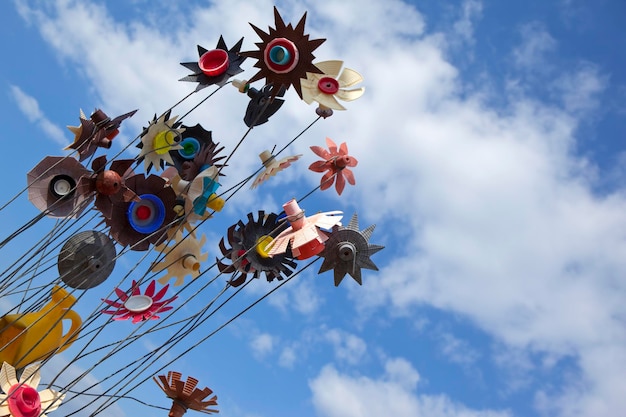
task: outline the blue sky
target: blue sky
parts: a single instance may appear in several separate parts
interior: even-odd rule
[[[77,360],[80,342],[41,367],[45,382],[59,375],[58,386],[88,371],[74,389],[111,393],[124,382],[108,375],[122,368],[123,381],[149,379],[109,407],[102,416],[159,416],[167,413],[132,400],[169,408],[170,402],[149,378],[163,366],[195,377],[217,393],[221,415],[235,417],[293,416],[338,417],[393,415],[397,417],[612,416],[626,408],[622,370],[626,367],[625,296],[626,232],[623,137],[626,126],[626,38],[623,27],[626,5],[620,1],[477,1],[425,2],[333,0],[324,2],[283,1],[276,4],[286,22],[295,23],[307,11],[307,33],[327,40],[314,52],[318,60],[340,59],[364,76],[365,95],[328,119],[319,121],[286,151],[303,158],[256,190],[238,192],[222,211],[202,226],[210,261],[220,254],[218,244],[228,227],[256,210],[279,211],[284,201],[304,195],[319,184],[319,175],[306,169],[316,158],[308,146],[324,146],[325,136],[347,144],[359,163],[354,169],[357,182],[338,197],[333,190],[316,191],[300,205],[308,212],[343,210],[345,223],[357,211],[361,228],[377,224],[370,242],[386,248],[371,257],[381,271],[364,270],[362,287],[348,277],[335,289],[332,271],[317,275],[320,260],[189,353],[183,352],[277,285],[256,280],[139,375],[123,370],[176,332],[171,328],[145,335],[109,359],[102,350]],[[26,186],[26,173],[47,155],[63,156],[72,136],[65,126],[78,124],[79,111],[102,107],[110,116],[140,109],[123,127],[107,157],[115,156],[149,121],[194,89],[193,84],[176,81],[189,73],[178,63],[197,59],[196,44],[212,49],[222,33],[229,47],[244,36],[243,50],[253,50],[258,39],[248,21],[264,30],[273,25],[272,3],[266,1],[112,2],[18,1],[2,3],[0,47],[6,59],[0,69],[0,98],[6,122],[2,135],[5,151],[3,203]],[[223,190],[256,171],[261,150],[284,146],[317,116],[291,89],[281,110],[267,124],[255,128],[224,170]],[[228,85],[186,117],[185,124],[201,123],[230,153],[247,128],[242,121],[247,99]],[[141,261],[142,252],[120,256],[112,276],[101,286],[81,293],[77,308],[86,318],[111,290],[145,274],[154,255]],[[5,267],[54,227],[54,219],[44,219],[1,251]],[[6,236],[38,213],[23,194],[0,213]],[[224,286],[220,277],[169,320],[183,319],[199,312]],[[108,323],[90,349],[127,336],[137,327],[129,322]],[[82,394],[50,415],[66,415],[94,399]],[[217,273],[211,269],[178,295],[184,301]],[[208,94],[210,88],[194,95],[172,114],[183,114]],[[2,297],[3,312],[20,303],[21,294]],[[250,58],[238,78],[249,78],[256,72]],[[74,230],[100,227],[95,221],[73,223]],[[45,284],[55,279],[54,269],[36,278]],[[101,327],[107,318],[97,318],[85,331]],[[132,146],[122,157],[133,158],[139,153]],[[88,416],[99,401],[75,415]],[[140,261],[135,275],[124,274]]]

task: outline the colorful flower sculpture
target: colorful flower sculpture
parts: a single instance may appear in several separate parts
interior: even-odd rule
[[[148,320],[155,320],[161,318],[156,314],[171,310],[174,307],[167,305],[177,299],[177,296],[172,297],[164,300],[163,299],[170,285],[166,285],[155,294],[156,288],[156,283],[153,279],[149,284],[144,294],[142,294],[137,282],[133,280],[129,295],[118,288],[114,289],[121,302],[113,300],[104,299],[102,300],[111,307],[100,312],[113,315],[113,320],[127,320],[132,319],[133,324]]]
[[[5,394],[0,394],[0,416],[21,417],[46,417],[46,413],[51,412],[57,409],[63,401],[65,394],[61,394],[51,389],[37,390],[40,381],[39,364],[33,364],[26,366],[18,381],[15,368],[10,364],[3,362],[0,372],[0,386]]]
[[[260,70],[248,81],[251,83],[258,80],[265,79],[265,85],[272,84],[270,96],[271,100],[275,97],[283,86],[287,88],[293,85],[298,95],[302,97],[300,78],[306,78],[307,72],[314,73],[322,72],[312,63],[314,56],[312,52],[323,43],[326,39],[318,39],[310,40],[308,34],[304,35],[304,29],[306,18],[306,12],[302,17],[295,28],[290,24],[285,24],[276,7],[274,7],[275,29],[270,27],[268,34],[254,25],[250,24],[262,41],[255,44],[259,50],[242,52],[242,56],[258,59],[255,65]]]
[[[215,395],[207,399],[214,392],[207,387],[200,389],[197,388],[198,380],[190,376],[184,381],[181,380],[182,374],[178,372],[169,371],[167,375],[159,375],[157,380],[155,376],[153,379],[159,387],[173,402],[169,415],[171,417],[181,417],[189,409],[201,412],[205,414],[218,413],[218,409],[208,408],[217,406],[217,396]]]
[[[170,111],[168,111],[157,119],[156,116],[147,128],[145,128],[141,135],[141,144],[138,145],[141,149],[138,159],[139,161],[143,160],[147,173],[154,166],[157,171],[163,169],[165,164],[174,165],[169,151],[183,149],[179,143],[182,139],[182,133],[186,130],[180,127],[180,122],[176,124],[177,115],[170,119]]]
[[[227,234],[228,243],[232,246],[227,249],[223,237],[220,241],[219,246],[224,258],[232,264],[226,264],[217,258],[216,262],[221,273],[231,273],[240,272],[239,276],[228,282],[233,286],[239,286],[245,282],[248,274],[252,274],[253,278],[258,278],[263,271],[269,283],[275,279],[282,280],[284,276],[290,276],[297,263],[294,261],[290,252],[286,253],[276,254],[270,257],[265,249],[274,236],[286,228],[286,224],[278,222],[278,215],[273,213],[266,214],[262,211],[258,211],[258,220],[254,219],[253,213],[247,213],[248,220],[245,224],[241,221],[229,227]]]
[[[315,64],[324,74],[308,73],[306,79],[301,79],[302,98],[308,105],[314,101],[320,104],[317,113],[322,116],[332,115],[332,109],[337,110],[345,110],[345,108],[339,103],[337,99],[344,101],[351,101],[357,99],[363,95],[365,89],[363,87],[354,89],[346,89],[364,80],[358,72],[348,68],[340,71],[344,61],[335,60],[319,62]]]
[[[229,78],[244,71],[240,66],[246,58],[239,53],[243,41],[242,37],[229,51],[222,36],[220,37],[215,50],[207,50],[199,45],[197,46],[199,58],[199,61],[182,63],[180,64],[194,72],[178,81],[184,81],[197,82],[196,92],[210,85],[217,85],[222,86],[226,84]]]
[[[310,149],[317,155],[324,159],[313,163],[309,166],[310,170],[316,172],[326,172],[322,177],[320,184],[320,189],[323,190],[330,188],[334,181],[337,193],[341,195],[345,187],[346,180],[350,185],[355,185],[355,179],[353,174],[349,167],[355,167],[359,162],[353,157],[348,154],[348,149],[345,142],[341,144],[339,148],[330,138],[326,138],[326,142],[329,149],[327,150],[319,146],[311,146]]]
[[[110,236],[123,246],[131,245],[131,250],[141,251],[148,250],[150,244],[158,244],[165,240],[167,236],[166,232],[176,217],[174,209],[176,194],[172,187],[168,185],[165,179],[151,174],[146,177],[142,174],[138,174],[126,179],[126,185],[139,197],[138,201],[113,205],[111,217],[103,219],[110,228]]]

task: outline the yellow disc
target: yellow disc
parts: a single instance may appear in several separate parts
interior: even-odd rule
[[[266,249],[269,244],[273,241],[273,238],[269,236],[265,235],[258,238],[256,244],[256,250],[258,254],[264,258],[269,258],[269,255],[267,250]]]
[[[175,140],[177,135],[171,129],[166,131],[162,131],[156,134],[153,143],[154,151],[158,154],[165,154],[170,151],[170,147],[176,144]]]

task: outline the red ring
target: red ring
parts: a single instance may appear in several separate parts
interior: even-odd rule
[[[322,93],[331,95],[336,94],[339,90],[339,84],[337,80],[331,77],[322,77],[318,82],[318,88]]]
[[[205,75],[210,76],[217,76],[222,74],[228,69],[229,63],[228,53],[221,49],[214,49],[206,52],[200,57],[198,64],[201,70]]]

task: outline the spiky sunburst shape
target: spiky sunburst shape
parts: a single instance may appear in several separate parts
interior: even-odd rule
[[[292,84],[301,98],[302,95],[300,80],[307,77],[307,73],[323,73],[312,62],[315,57],[312,52],[323,43],[326,39],[309,39],[309,35],[303,33],[306,19],[306,11],[295,28],[290,24],[286,25],[276,7],[274,7],[275,24],[276,28],[269,27],[268,34],[251,23],[250,24],[262,41],[255,44],[259,50],[242,52],[240,55],[257,59],[255,66],[260,69],[249,81],[250,83],[266,78],[266,84],[272,84],[271,96],[272,100],[278,93],[283,85],[286,89]]]
[[[239,52],[243,41],[243,37],[229,50],[222,36],[221,35],[214,51],[219,50],[226,51],[227,55],[227,66],[224,71],[213,76],[205,74],[200,67],[199,61],[182,63],[180,64],[194,72],[192,74],[180,79],[179,81],[197,82],[196,92],[210,85],[214,85],[224,86],[231,77],[244,71],[240,66],[246,58],[240,55]],[[206,54],[211,52],[199,45],[197,47],[200,61]]]
[[[176,123],[177,115],[170,119],[170,111],[168,111],[157,119],[156,114],[149,126],[145,128],[141,136],[141,143],[136,146],[142,149],[137,159],[140,161],[143,160],[147,173],[154,166],[157,171],[163,169],[165,164],[174,165],[173,161],[170,154],[171,150],[183,149],[179,143],[182,138],[182,134],[186,129],[180,127],[180,122]]]
[[[361,271],[362,268],[373,270],[378,270],[377,266],[371,261],[370,256],[383,249],[384,246],[369,244],[369,239],[376,225],[372,225],[361,231],[359,229],[357,214],[355,212],[347,226],[336,226],[326,242],[324,250],[319,254],[324,260],[318,272],[319,273],[334,269],[334,280],[335,286],[338,286],[347,273],[360,285],[362,284]]]

